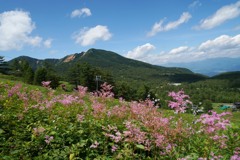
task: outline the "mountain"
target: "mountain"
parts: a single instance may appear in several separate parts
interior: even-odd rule
[[[224,72],[235,71],[240,71],[240,58],[228,58],[224,57],[226,58],[215,58],[198,61],[194,62],[184,63],[172,63],[165,65],[169,67],[174,66],[188,68],[194,72],[210,76],[213,76]]]
[[[10,64],[11,64],[16,60],[19,62],[23,61],[27,61],[33,69],[34,70],[38,69],[36,68],[45,64],[43,63],[47,63],[46,62],[50,64],[57,64],[59,61],[59,59],[46,59],[42,60],[34,58],[27,56],[20,56],[18,57],[13,59],[8,62]]]
[[[162,81],[179,82],[190,82],[202,80],[208,78],[202,75],[193,73],[191,70],[185,68],[175,67],[165,67],[153,65],[139,61],[131,59],[126,58],[114,52],[104,50],[96,49],[90,49],[86,52],[77,53],[70,55],[66,56],[60,59],[50,59],[40,60],[29,57],[23,56],[18,57],[8,62],[12,64],[14,60],[20,61],[25,59],[29,62],[33,69],[35,69],[40,66],[47,62],[56,70],[59,75],[63,73],[67,73],[70,67],[78,63],[84,63],[86,62],[95,67],[97,67],[107,71],[111,73],[116,81],[121,81],[119,80],[135,82],[133,83],[145,82],[157,84],[161,83]]]
[[[233,72],[227,72],[216,75],[210,78],[213,79],[219,79],[232,80],[232,81],[235,80],[240,80],[240,71],[237,71]]]

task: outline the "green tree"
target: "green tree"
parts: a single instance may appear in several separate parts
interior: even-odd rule
[[[69,69],[68,77],[68,81],[72,84],[73,84],[77,87],[79,84],[80,86],[81,69],[81,65],[79,64],[77,64],[73,66]]]
[[[80,85],[88,87],[89,91],[92,91],[96,89],[96,83],[95,79],[98,74],[96,69],[88,64],[89,63],[82,63],[84,64],[77,63],[77,64],[71,67],[69,71],[68,81],[72,84],[74,84],[77,88],[77,85]]]
[[[56,75],[53,69],[51,69],[48,65],[48,68],[45,67],[45,66],[41,66],[43,67],[38,68],[35,73],[34,80],[34,84],[37,85],[42,85],[42,81],[51,81],[50,86],[50,87],[54,89],[58,87],[59,85],[59,83],[60,79],[58,75],[57,77],[57,73]]]
[[[51,81],[50,86],[51,88],[56,89],[59,85],[60,78],[56,73],[54,69],[54,67],[51,63],[44,61],[43,66],[43,67],[47,69],[46,80],[47,81]]]
[[[34,80],[34,84],[37,85],[41,85],[42,81],[46,81],[47,80],[46,76],[47,78],[47,69],[43,67],[39,68],[38,68],[35,73]]]
[[[34,73],[33,69],[29,66],[30,67],[26,68],[26,71],[24,72],[24,76],[23,79],[24,77],[24,82],[31,84],[33,84],[34,78]]]
[[[108,71],[97,68],[94,68],[94,72],[96,76],[97,75],[101,76],[101,83],[108,82],[106,83],[113,85],[111,86],[115,86],[115,81],[114,83],[113,75],[109,72]]]
[[[29,62],[24,60],[23,62],[22,60],[19,66],[19,67],[21,74],[22,77],[24,82],[26,83],[33,84],[34,76],[34,72],[29,63]]]
[[[96,76],[95,69],[88,64],[89,63],[83,63],[81,66],[81,73],[82,73],[80,77],[80,84],[84,86],[87,86],[90,91],[91,91],[95,90],[96,86],[95,77]]]
[[[11,70],[10,69],[8,65],[3,56],[0,56],[0,73],[7,74],[9,74],[7,73]]]
[[[26,83],[33,84],[34,78],[34,72],[28,61],[24,60],[19,61],[15,59],[11,65],[11,71],[14,76],[22,77],[22,80]]]
[[[234,79],[230,81],[229,82],[229,86],[232,88],[240,88],[240,78],[236,78],[238,79]]]
[[[114,88],[113,88],[115,96],[115,97],[119,98],[121,97],[126,100],[128,101],[133,100],[137,100],[136,97],[136,90],[131,87],[130,84],[126,83],[128,82],[121,81],[119,82],[117,82]]]
[[[58,76],[52,72],[47,72],[46,77],[46,81],[51,81],[50,86],[51,88],[56,89],[59,85],[60,84],[59,81],[60,80],[59,76]]]
[[[213,109],[212,104],[213,103],[209,100],[204,100],[202,104],[204,112],[207,112]]]
[[[12,70],[12,74],[15,76],[21,77],[22,76],[21,67],[19,61],[16,59],[12,61],[14,62],[10,64],[11,70]]]
[[[140,100],[146,100],[144,99],[148,98],[150,90],[150,88],[148,86],[144,85],[142,85],[142,87],[141,85],[137,91],[137,98]]]

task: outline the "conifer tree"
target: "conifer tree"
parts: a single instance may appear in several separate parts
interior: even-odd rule
[[[34,78],[34,71],[33,70],[29,65],[28,68],[27,67],[24,73],[24,77],[22,78],[24,78],[24,82],[31,84],[33,84]]]
[[[8,73],[10,69],[8,65],[3,56],[0,56],[0,73],[7,74]]]
[[[43,67],[39,68],[38,68],[35,73],[34,80],[34,84],[37,85],[41,85],[42,81],[46,81],[47,69]]]

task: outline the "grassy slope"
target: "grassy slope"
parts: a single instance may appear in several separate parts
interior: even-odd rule
[[[4,83],[16,83],[14,84],[20,83],[24,86],[22,87],[26,87],[31,90],[35,90],[36,89],[41,91],[46,92],[46,89],[40,86],[31,85],[21,82],[21,79],[16,77],[0,74],[0,81]],[[240,126],[240,112],[231,112],[231,109],[226,110],[232,113],[232,116],[230,118],[231,122],[232,122]],[[219,106],[224,103],[213,103],[214,112],[215,110],[217,113],[221,113],[225,111],[220,110]],[[174,115],[172,111],[172,110],[161,109],[160,112],[164,113],[167,117],[171,116],[175,116]],[[200,116],[195,117],[191,114],[184,114],[184,116],[189,122],[190,124],[193,120],[193,119],[197,118]],[[62,94],[66,93],[60,87],[56,89],[56,94]],[[72,88],[72,86],[65,82],[63,82],[66,86],[68,88]],[[233,104],[226,104],[231,106]],[[116,103],[119,100],[115,100]]]

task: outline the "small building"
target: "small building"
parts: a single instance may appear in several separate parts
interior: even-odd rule
[[[168,83],[168,85],[176,86],[180,86],[182,84],[180,83]]]

